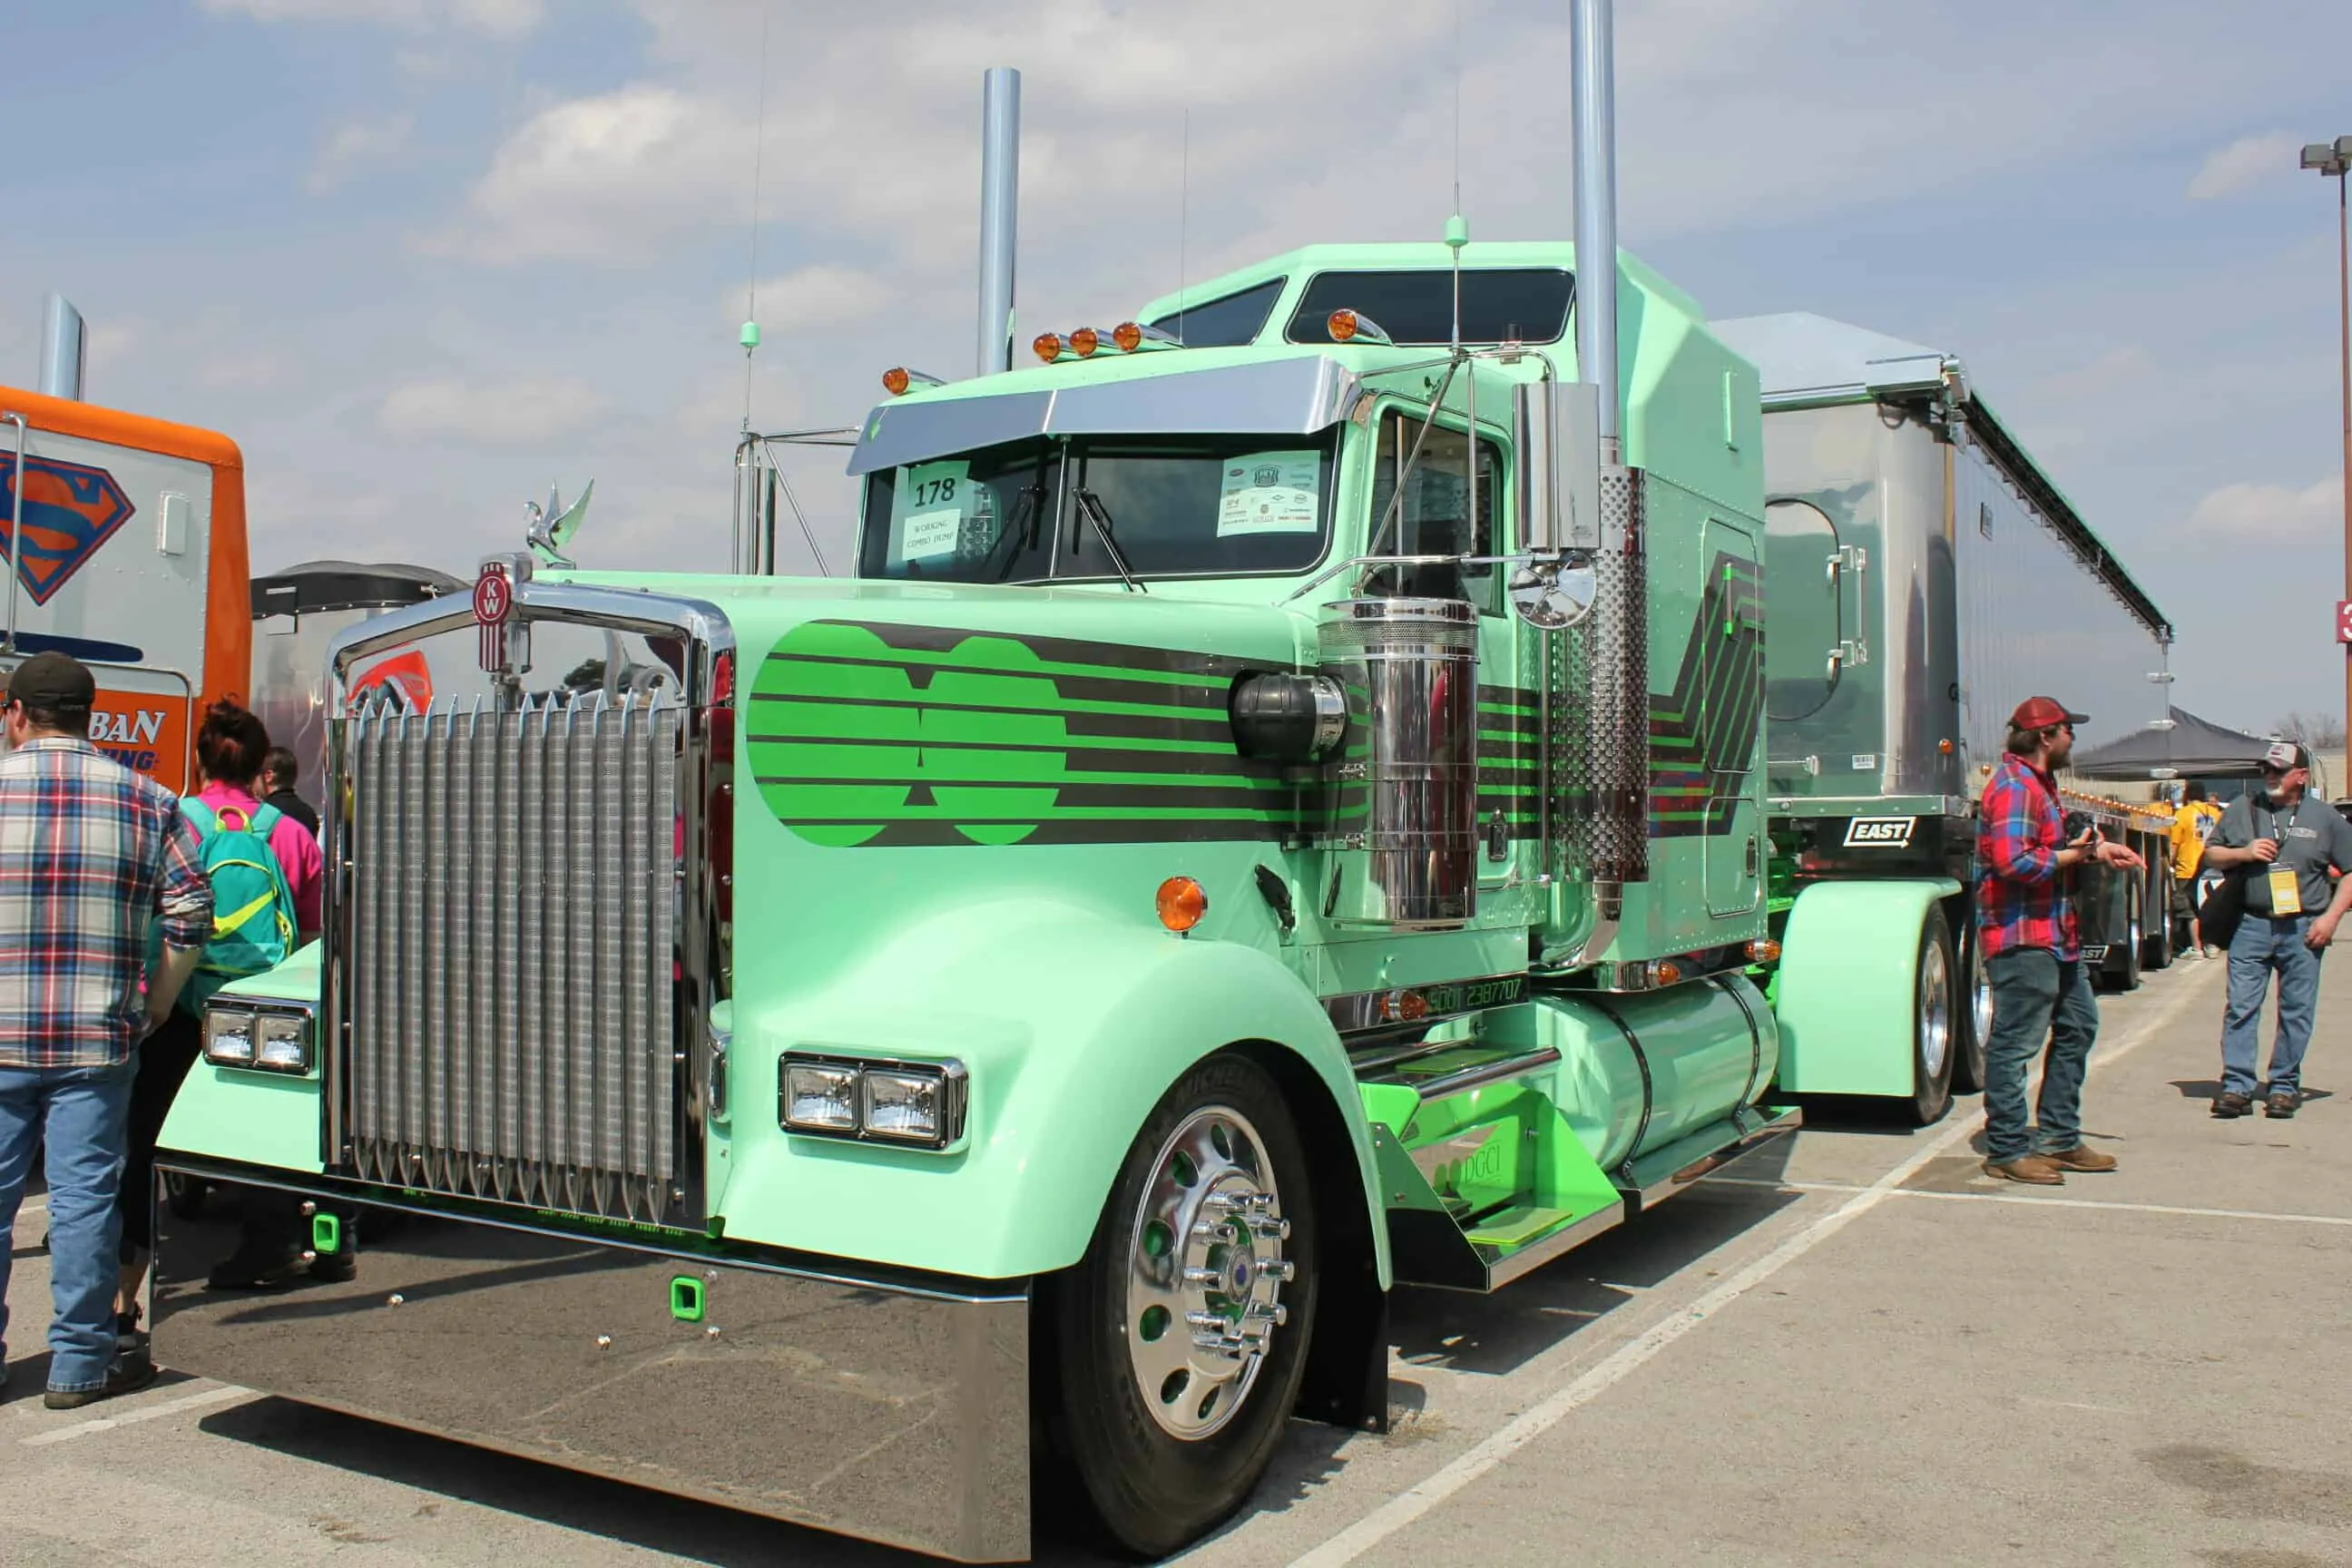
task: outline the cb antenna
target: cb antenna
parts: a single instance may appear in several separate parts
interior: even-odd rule
[[[753,384],[752,359],[761,337],[756,316],[756,298],[764,127],[768,84],[768,50],[771,7],[763,1],[761,7],[761,38],[759,63],[759,84],[751,193],[746,313],[738,336],[745,358],[745,390],[741,434],[750,435]]]

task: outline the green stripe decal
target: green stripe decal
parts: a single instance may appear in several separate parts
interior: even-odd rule
[[[780,821],[806,842],[835,847],[1278,839],[1297,828],[1297,794],[1268,768],[1243,762],[1234,745],[1226,708],[1234,677],[1259,665],[1219,656],[1139,646],[886,624],[816,620],[789,631],[761,663],[745,703],[747,745],[760,796]]]

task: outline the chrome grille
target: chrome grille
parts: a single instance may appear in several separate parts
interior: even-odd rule
[[[528,699],[516,710],[441,708],[419,715],[365,710],[345,721],[349,879],[338,919],[347,924],[345,1024],[348,1160],[358,1177],[427,1191],[649,1224],[682,1219],[676,988],[679,741],[683,711],[673,700],[595,694]]]

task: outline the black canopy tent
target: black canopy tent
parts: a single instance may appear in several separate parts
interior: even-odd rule
[[[2169,710],[2171,728],[2145,730],[2074,757],[2068,765],[2070,773],[2087,780],[2136,781],[2199,778],[2251,778],[2259,775],[2261,761],[2272,741],[2217,725],[2176,707]]]

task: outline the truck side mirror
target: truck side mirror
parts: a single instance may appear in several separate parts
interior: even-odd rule
[[[1518,540],[1523,560],[1509,581],[1507,595],[1514,613],[1526,624],[1542,630],[1559,630],[1580,623],[1591,612],[1599,588],[1591,556],[1601,547],[1597,386],[1578,383],[1560,384],[1548,379],[1517,386],[1514,395],[1514,434],[1517,462],[1516,491],[1520,504]]]
[[[1514,395],[1514,434],[1517,458],[1517,491],[1521,502],[1519,548],[1541,556],[1565,551],[1591,552],[1601,548],[1597,386],[1582,383],[1559,383],[1548,379],[1517,386]]]

